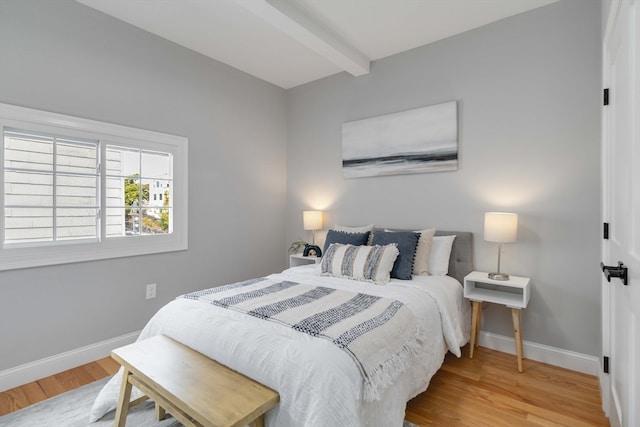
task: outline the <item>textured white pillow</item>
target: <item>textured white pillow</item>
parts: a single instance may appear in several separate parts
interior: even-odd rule
[[[433,236],[431,250],[429,257],[428,269],[429,275],[447,275],[448,271],[451,251],[455,235],[449,236]]]
[[[430,255],[432,248],[432,243],[436,229],[426,229],[424,230],[417,230],[421,235],[417,245],[414,259],[413,272],[414,275],[428,275]]]
[[[377,284],[386,284],[390,279],[390,274],[399,251],[396,245],[355,246],[348,244],[338,244],[336,243],[329,246],[322,259],[320,266],[322,275],[347,278],[356,280],[367,281]]]
[[[358,227],[336,225],[332,228],[333,230],[345,232],[350,233],[361,233],[369,231],[369,232],[373,232],[374,226],[374,224],[369,224],[369,225]]]

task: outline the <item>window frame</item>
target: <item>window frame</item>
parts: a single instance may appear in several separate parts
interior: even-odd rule
[[[188,250],[188,139],[185,137],[103,122],[7,104],[0,103],[0,164],[2,168],[0,175],[0,249],[0,271],[6,270],[143,255]],[[99,206],[100,212],[100,230],[97,241],[64,241],[34,246],[4,246],[4,192],[4,128],[20,129],[78,138],[98,140],[101,160],[100,171]],[[106,169],[104,164],[106,145],[114,145],[173,154],[173,232],[168,234],[124,236],[106,238],[106,204],[105,180]]]

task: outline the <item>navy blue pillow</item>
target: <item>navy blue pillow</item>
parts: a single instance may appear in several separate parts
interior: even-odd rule
[[[370,233],[369,231],[361,233],[350,233],[339,231],[333,230],[329,230],[326,237],[323,252],[325,254],[330,244],[334,243],[347,244],[351,244],[355,246],[366,245],[368,241]]]
[[[376,232],[373,237],[372,244],[379,245],[396,244],[398,248],[399,252],[391,272],[391,277],[403,280],[411,280],[416,246],[417,246],[420,234],[415,232]]]

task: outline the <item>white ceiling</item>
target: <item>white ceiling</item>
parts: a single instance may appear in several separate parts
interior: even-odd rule
[[[81,3],[281,87],[289,88],[344,71],[356,76],[368,73],[370,62],[488,24],[495,21],[552,3],[558,0],[76,0]]]

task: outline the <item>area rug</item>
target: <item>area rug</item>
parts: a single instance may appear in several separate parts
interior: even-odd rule
[[[89,424],[89,411],[99,391],[109,379],[108,378],[101,380],[35,404],[21,410],[0,417],[0,427],[112,427],[114,423],[115,410],[109,413],[95,423]],[[127,426],[136,427],[182,427],[182,424],[171,417],[161,421],[156,421],[153,401],[147,401],[130,409],[127,418]],[[403,427],[419,427],[405,420]]]

